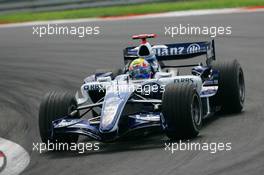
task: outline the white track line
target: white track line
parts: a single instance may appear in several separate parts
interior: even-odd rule
[[[7,159],[6,167],[4,168],[2,172],[0,172],[0,175],[17,175],[21,173],[28,165],[30,161],[30,157],[26,150],[19,145],[6,139],[0,138],[0,151],[2,151],[5,155]]]
[[[150,14],[141,15],[133,16],[122,16],[118,17],[100,18],[86,18],[78,19],[58,20],[44,21],[28,22],[20,23],[8,24],[4,24],[0,25],[0,28],[21,27],[31,26],[38,25],[57,24],[78,23],[91,22],[102,21],[106,21],[127,20],[144,19],[159,18],[176,17],[193,16],[197,16],[215,14],[222,14],[243,13],[264,11],[264,8],[248,9],[250,8],[227,8],[227,9],[197,10],[179,11],[162,13]]]

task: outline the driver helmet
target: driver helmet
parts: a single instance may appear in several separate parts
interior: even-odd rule
[[[132,79],[148,79],[152,77],[152,70],[150,64],[143,58],[139,58],[134,60],[130,63],[129,70],[129,74]]]

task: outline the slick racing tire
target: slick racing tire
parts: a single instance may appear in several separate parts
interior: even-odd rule
[[[217,106],[221,106],[221,112],[226,113],[238,113],[242,111],[244,105],[245,97],[245,87],[243,70],[237,60],[231,60],[233,61],[217,62],[213,62],[212,67],[214,69],[218,70],[219,72],[219,80],[218,84],[219,84],[218,90],[216,96],[213,97],[213,104]]]
[[[66,92],[59,92],[53,91],[55,92],[50,92],[45,95],[40,105],[39,114],[39,129],[41,138],[44,143],[50,142],[51,143],[56,143],[54,142],[63,143],[76,143],[78,140],[78,135],[73,135],[69,134],[65,135],[55,135],[51,138],[52,130],[52,121],[58,119],[62,117],[68,116],[71,112],[77,108],[77,102],[74,95],[72,93]],[[79,118],[79,113],[75,113],[72,117],[77,118]]]
[[[193,85],[189,84],[170,84],[167,85],[163,94],[162,101],[162,111],[164,122],[164,127],[166,135],[171,139],[186,139],[193,138],[197,136],[202,125],[202,105],[201,100],[196,90]]]

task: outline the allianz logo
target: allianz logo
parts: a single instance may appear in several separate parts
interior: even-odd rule
[[[192,44],[188,46],[187,49],[187,53],[191,54],[192,53],[197,53],[201,50],[200,45],[196,44]]]
[[[155,55],[160,56],[169,56],[185,54],[189,54],[196,53],[200,52],[201,48],[199,44],[193,43],[194,44],[190,44],[187,48],[185,47],[177,47],[163,48],[165,47],[161,48],[153,48],[153,53],[154,51]]]

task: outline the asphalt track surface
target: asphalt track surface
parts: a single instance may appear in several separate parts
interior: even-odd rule
[[[97,22],[85,23],[85,25],[99,25],[101,29],[101,35],[82,39],[71,37],[53,36],[42,38],[32,35],[32,27],[10,28],[1,28],[0,33],[0,103],[1,107],[0,120],[0,136],[13,141],[23,146],[31,156],[31,163],[22,174],[28,175],[43,174],[94,174],[111,174],[115,175],[134,174],[192,174],[211,175],[230,174],[234,175],[249,174],[263,174],[264,170],[264,113],[264,88],[263,84],[264,70],[264,60],[263,53],[264,37],[263,33],[264,23],[264,12],[251,13],[214,15],[171,18]],[[99,68],[118,67],[122,65],[122,50],[127,44],[132,34],[154,32],[161,36],[154,42],[169,43],[176,41],[186,41],[207,40],[211,38],[200,36],[189,36],[173,38],[164,35],[164,25],[174,26],[180,23],[203,26],[232,25],[232,35],[216,37],[216,49],[217,59],[221,60],[237,58],[244,69],[246,88],[246,99],[244,112],[238,115],[219,116],[207,122],[195,142],[232,142],[232,151],[224,151],[213,154],[207,151],[178,151],[174,154],[164,151],[164,142],[168,139],[164,136],[158,136],[103,145],[100,151],[81,154],[69,152],[49,152],[41,154],[32,151],[32,142],[40,142],[38,127],[38,107],[42,96],[49,90],[58,89],[75,90],[79,88],[83,78]]]

